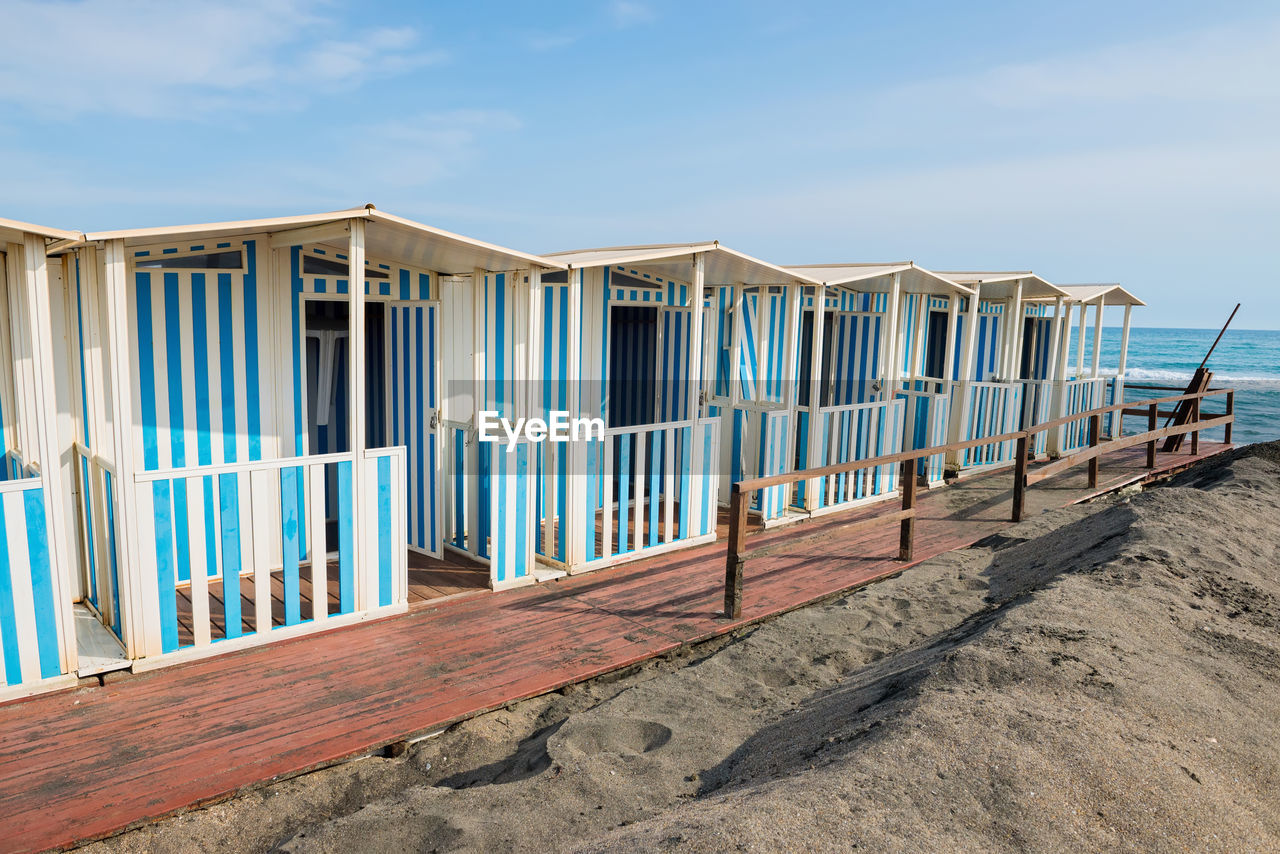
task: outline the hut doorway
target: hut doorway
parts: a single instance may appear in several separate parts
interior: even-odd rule
[[[607,424],[611,428],[652,424],[656,422],[659,313],[658,307],[622,305],[610,308]]]

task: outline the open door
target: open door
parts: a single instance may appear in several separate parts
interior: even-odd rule
[[[441,478],[442,456],[440,406],[441,382],[438,357],[440,305],[435,301],[398,301],[388,304],[386,338],[388,392],[386,405],[387,445],[407,447],[407,474],[408,544],[410,548],[433,557],[441,557],[443,539]]]

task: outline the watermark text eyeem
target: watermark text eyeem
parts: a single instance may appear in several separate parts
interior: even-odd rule
[[[484,442],[500,442],[505,439],[508,453],[513,452],[522,439],[536,444],[546,441],[561,442],[597,439],[602,441],[605,431],[604,419],[598,418],[572,417],[565,411],[551,411],[549,420],[538,417],[518,418],[513,422],[496,411],[486,410],[480,412],[479,429],[479,439]]]

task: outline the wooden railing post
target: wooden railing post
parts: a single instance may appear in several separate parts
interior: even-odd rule
[[[1095,448],[1100,444],[1101,424],[1101,414],[1095,414],[1090,417],[1090,447]],[[1088,462],[1088,486],[1092,489],[1097,488],[1100,461],[1098,456],[1094,456]]]
[[[1013,492],[1012,521],[1016,523],[1022,520],[1025,507],[1025,494],[1027,483],[1027,474],[1029,434],[1018,437],[1017,443]]]
[[[1196,397],[1192,402],[1192,424],[1198,424],[1200,420],[1200,411],[1201,397]],[[1192,431],[1191,446],[1191,452],[1193,456],[1198,455],[1199,451],[1199,429]]]
[[[733,483],[731,490],[728,541],[725,576],[724,612],[726,617],[736,619],[741,617],[741,613],[745,543],[747,523],[748,497],[749,493],[743,492],[739,483]]]
[[[913,457],[904,461],[904,467],[902,483],[902,509],[906,511],[914,508],[916,493],[916,471],[917,459]],[[912,561],[914,533],[914,516],[909,516],[900,522],[900,546],[899,559],[903,561]]]
[[[1234,415],[1234,390],[1229,390],[1226,395],[1226,409],[1224,414],[1229,415]],[[1232,434],[1233,422],[1228,422],[1224,428],[1224,444],[1231,444],[1232,440]]]
[[[1147,428],[1149,432],[1153,432],[1157,429],[1158,423],[1158,405],[1153,403],[1148,406],[1148,423]],[[1156,464],[1157,441],[1153,438],[1147,445],[1146,468],[1153,469]]]

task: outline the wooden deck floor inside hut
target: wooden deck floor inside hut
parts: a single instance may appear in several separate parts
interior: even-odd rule
[[[435,558],[410,550],[408,556],[408,604],[411,609],[426,606],[437,600],[487,591],[489,572],[487,567],[445,548],[442,558]],[[185,646],[193,643],[192,606],[189,583],[178,588],[177,615],[179,644]],[[256,631],[254,578],[250,575],[240,577],[241,601],[241,632],[246,634]],[[208,586],[212,635],[215,639],[225,637],[223,598],[224,582],[211,578]],[[311,577],[310,562],[303,562],[299,570],[300,620],[313,619],[314,588]],[[284,584],[282,569],[270,573],[272,626],[285,626]],[[327,614],[338,613],[340,601],[339,565],[332,559],[327,566]]]
[[[724,543],[702,546],[619,567],[501,593],[443,599],[402,615],[167,668],[98,687],[57,692],[0,705],[0,850],[44,849],[96,838],[194,804],[210,802],[266,780],[323,766],[512,702],[623,667],[904,570],[897,560],[897,524],[842,534],[841,523],[884,511],[871,507],[805,524],[755,534],[747,545],[770,549],[747,563],[742,620],[721,618]],[[972,543],[1009,526],[1011,473],[1006,469],[921,494],[914,554],[919,561]],[[1083,465],[1039,484],[1028,492],[1028,515],[1084,499],[1091,494]],[[1140,446],[1103,458],[1102,488],[1113,488],[1149,476]],[[1157,472],[1167,472],[1226,449],[1203,441],[1199,457],[1185,451],[1160,456]]]

